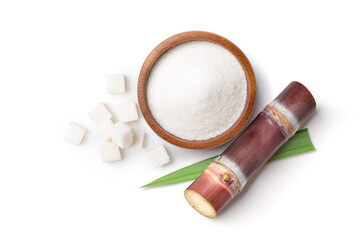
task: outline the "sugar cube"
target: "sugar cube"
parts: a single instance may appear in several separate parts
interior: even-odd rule
[[[117,145],[112,142],[108,140],[104,142],[101,147],[101,156],[104,162],[113,162],[121,160],[121,154],[120,149]]]
[[[80,145],[87,131],[85,128],[73,122],[69,122],[66,128],[63,136],[64,140],[65,140],[75,145]]]
[[[142,149],[144,140],[145,132],[145,131],[137,129],[132,129],[134,135],[134,139],[132,145],[130,146],[136,149]]]
[[[124,124],[120,122],[117,123],[112,126],[111,131],[111,132],[110,136],[112,141],[118,146],[122,148],[125,148],[131,145],[133,141],[133,133],[129,127]]]
[[[112,114],[111,113],[106,106],[102,103],[100,103],[88,113],[89,116],[96,125],[100,124],[104,121],[110,120],[112,118]]]
[[[137,110],[136,103],[134,102],[127,102],[129,103],[120,104],[118,108],[119,118],[121,122],[127,122],[134,121],[139,119],[138,111]]]
[[[147,154],[153,166],[157,168],[158,167],[160,167],[170,162],[170,158],[164,146],[163,145],[159,145],[159,146],[153,148],[147,151]]]
[[[99,124],[98,125],[98,132],[101,137],[105,140],[109,140],[111,137],[111,129],[115,123],[110,119],[104,121]]]
[[[106,78],[106,88],[108,93],[124,93],[125,91],[125,76],[120,74],[116,75],[108,75]]]

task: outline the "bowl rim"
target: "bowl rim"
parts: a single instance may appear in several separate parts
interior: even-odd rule
[[[217,147],[227,142],[236,136],[244,127],[250,118],[254,107],[256,95],[256,85],[254,72],[249,61],[245,55],[234,43],[223,37],[213,33],[201,31],[187,31],[171,36],[163,41],[152,50],[145,60],[140,71],[138,81],[137,92],[139,107],[144,118],[148,124],[157,135],[166,141],[180,147],[191,149],[203,149]],[[183,139],[169,133],[165,130],[157,123],[152,114],[148,105],[146,91],[148,77],[153,66],[159,57],[169,49],[179,44],[189,41],[197,41],[195,40],[208,41],[220,45],[232,53],[242,66],[246,76],[247,82],[247,96],[243,112],[233,126],[223,133],[213,138],[202,140],[189,140]]]

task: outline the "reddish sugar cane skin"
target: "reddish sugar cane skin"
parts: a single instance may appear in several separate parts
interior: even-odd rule
[[[283,143],[287,140],[282,131],[277,125],[275,121],[262,112],[253,120],[253,121],[245,131],[232,143],[231,147],[227,148],[221,155],[222,157],[233,160],[241,170],[242,172],[247,179],[269,159]]]
[[[297,82],[292,82],[262,111],[244,131],[217,159],[213,161],[200,177],[193,182],[185,192],[185,196],[189,203],[198,211],[205,216],[214,218],[239,191],[243,188],[250,177],[265,164],[268,159],[298,130],[299,126],[307,120],[315,110],[316,103],[313,97],[306,87]],[[205,200],[200,203],[192,200],[191,193],[195,193]],[[204,210],[204,202],[208,209],[209,207],[213,209],[214,214]]]

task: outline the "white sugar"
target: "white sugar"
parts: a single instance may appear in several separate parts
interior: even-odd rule
[[[147,98],[149,107],[152,114],[155,119],[163,129],[172,134],[183,139],[190,140],[206,140],[217,136],[223,133],[233,126],[241,114],[245,105],[247,94],[247,83],[245,74],[241,65],[229,51],[217,44],[205,41],[190,41],[176,46],[167,51],[157,60],[152,69],[149,76],[147,86]]]

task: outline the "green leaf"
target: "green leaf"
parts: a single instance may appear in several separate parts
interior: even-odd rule
[[[193,180],[200,176],[201,174],[207,167],[217,156],[214,156],[196,163],[183,168],[173,172],[155,180],[148,184],[141,187],[141,188],[153,186],[167,185],[186,181]]]
[[[268,161],[268,162],[277,160],[296,155],[304,153],[315,150],[315,149],[311,141],[308,131],[308,128],[297,131],[295,135],[289,139],[286,143],[279,148]]]
[[[214,159],[219,156],[215,156],[204,160],[188,166],[166,175],[151,182],[141,187],[142,188],[155,186],[168,185],[182,182],[187,181],[194,180],[199,177],[202,173]],[[273,161],[315,150],[315,149],[310,139],[309,134],[307,129],[303,129],[298,131],[297,131],[295,135],[291,138],[281,147],[273,155],[268,161]]]

